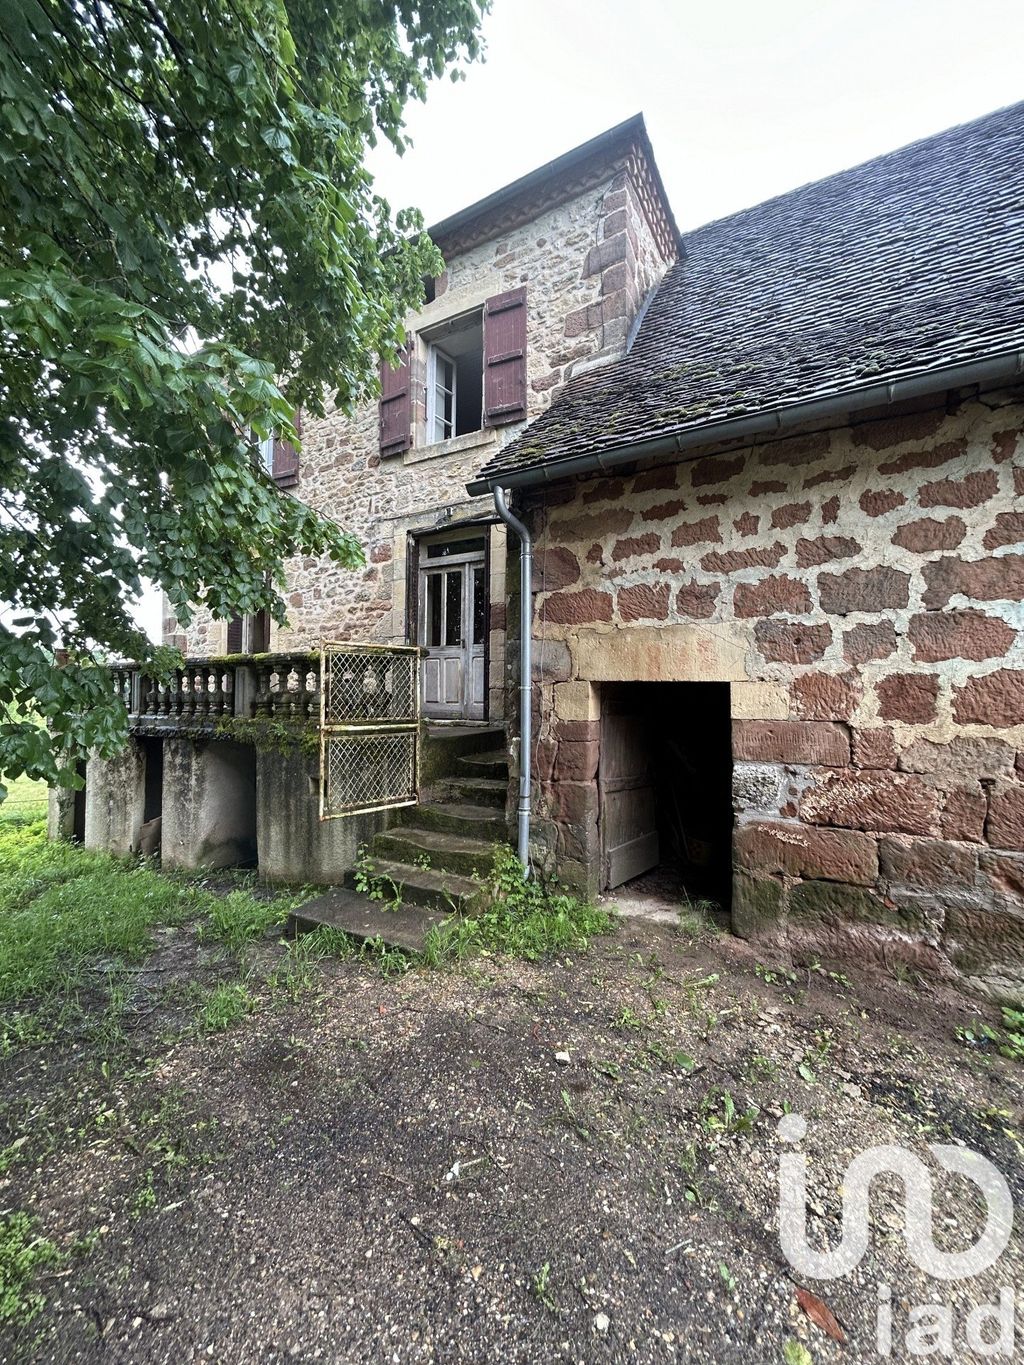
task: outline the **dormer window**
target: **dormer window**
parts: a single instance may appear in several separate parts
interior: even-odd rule
[[[483,333],[481,312],[456,320],[432,331],[424,338],[428,344],[427,383],[427,440],[434,443],[480,430],[482,426],[483,363]]]

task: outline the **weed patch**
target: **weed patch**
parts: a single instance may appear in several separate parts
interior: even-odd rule
[[[25,1212],[14,1212],[0,1218],[0,1322],[8,1322],[22,1325],[32,1320],[44,1305],[44,1295],[31,1287],[39,1270],[58,1261],[61,1257],[57,1248],[50,1240],[34,1234],[34,1222]]]
[[[536,959],[551,953],[584,950],[593,936],[610,931],[613,915],[565,889],[553,880],[525,879],[515,851],[505,846],[496,846],[486,884],[486,906],[479,914],[455,918],[429,933],[424,956],[429,965],[440,966],[482,952]]]

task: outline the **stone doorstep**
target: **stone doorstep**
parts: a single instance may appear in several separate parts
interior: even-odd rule
[[[288,928],[295,932],[304,932],[323,926],[330,926],[361,942],[379,938],[389,946],[416,953],[423,953],[428,931],[451,917],[446,914],[414,905],[403,904],[396,910],[387,910],[358,892],[339,887],[331,890],[299,907],[289,915]]]

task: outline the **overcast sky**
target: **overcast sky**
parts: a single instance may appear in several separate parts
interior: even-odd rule
[[[430,225],[637,112],[643,112],[677,222],[685,230],[1024,97],[1024,0],[655,0],[496,0],[485,25],[486,61],[468,68],[466,81],[437,83],[424,105],[412,105],[407,118],[414,145],[403,159],[382,147],[371,155],[371,168],[393,207],[419,206]],[[141,614],[148,628],[159,630],[159,605],[149,597]]]

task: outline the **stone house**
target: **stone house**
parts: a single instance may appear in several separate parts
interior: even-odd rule
[[[594,892],[618,885],[668,859],[729,912],[735,933],[792,947],[913,963],[1017,1000],[1024,991],[1024,410],[1024,105],[1015,106],[687,234],[623,358],[569,382],[549,410],[485,465],[470,489],[504,488],[533,536],[534,807],[531,826],[536,853]]]
[[[390,836],[382,849],[404,857],[402,881],[411,885],[424,859],[474,867],[481,852],[398,845],[394,822],[439,822],[443,833],[500,833],[505,732],[505,530],[489,494],[469,494],[466,483],[544,411],[569,379],[621,357],[634,319],[675,256],[679,237],[641,117],[626,121],[429,229],[447,262],[443,275],[426,283],[424,305],[406,321],[410,339],[400,367],[381,367],[381,396],[348,416],[338,412],[304,422],[301,451],[270,441],[260,455],[277,484],[357,534],[366,550],[366,567],[355,573],[314,557],[288,562],[287,629],[259,617],[222,621],[201,610],[186,627],[167,614],[162,639],[181,648],[189,661],[169,690],[155,688],[129,668],[116,677],[131,716],[132,743],[115,763],[91,762],[77,827],[89,845],[125,850],[153,844],[158,820],[162,858],[169,864],[256,862],[267,879],[330,883],[349,874],[361,845]],[[377,648],[402,671],[404,647],[421,646],[423,729],[413,763],[405,739],[364,736],[363,755],[375,747],[407,781],[393,770],[340,797],[345,819],[323,820],[322,765],[312,746],[267,743],[281,725],[314,730],[321,689],[315,652],[326,639]],[[468,770],[461,813],[404,809],[473,750],[499,751],[500,761]],[[54,813],[54,828],[76,828],[70,804]],[[327,762],[341,786],[347,764]]]
[[[164,861],[187,865],[256,859],[268,879],[341,882],[367,841],[380,867],[423,903],[469,896],[490,842],[513,831],[516,783],[533,861],[594,892],[650,886],[715,901],[737,933],[797,949],[905,960],[1013,999],[1024,989],[1024,511],[1024,322],[1022,104],[679,237],[641,119],[622,124],[431,229],[448,265],[414,318],[403,366],[382,371],[381,401],[305,425],[301,453],[271,447],[265,461],[281,485],[360,535],[368,565],[355,575],[309,558],[290,563],[287,630],[257,620],[164,625],[191,660],[169,695],[127,671],[120,677],[135,736],[123,760],[89,766],[85,842],[129,849],[159,820]],[[390,722],[353,739],[321,732],[322,749],[262,746],[245,725],[263,720],[309,730],[342,686],[312,649],[330,640],[383,648],[387,669],[344,655],[337,677],[362,679],[360,697],[397,697],[408,647],[420,650],[422,719],[416,759]],[[406,790],[373,786],[369,753],[401,758]],[[364,782],[342,819],[322,819],[332,780],[350,781]],[[533,567],[524,583],[520,528],[532,540]]]

